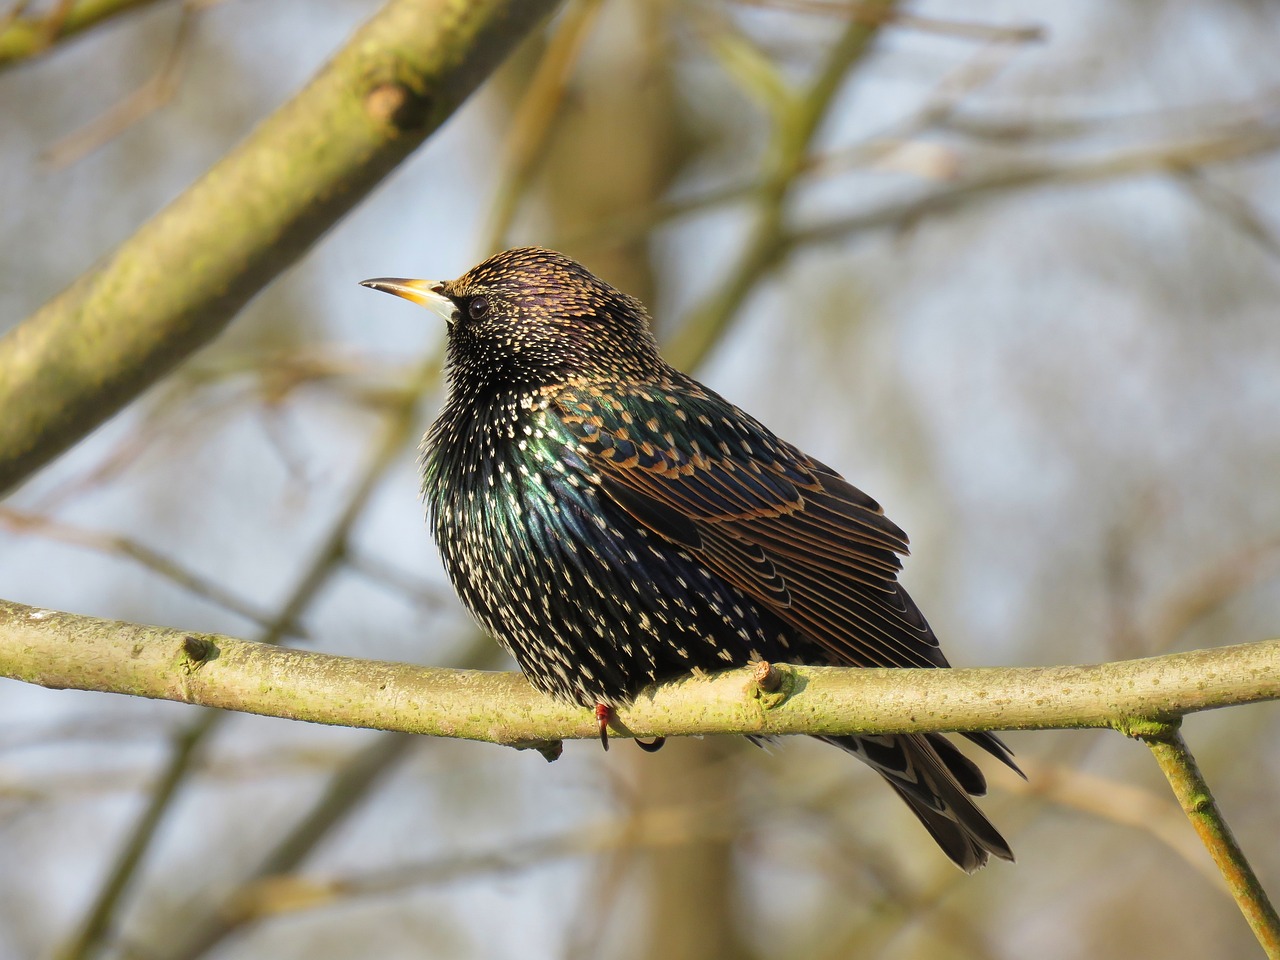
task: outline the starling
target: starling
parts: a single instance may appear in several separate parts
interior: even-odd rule
[[[713,671],[760,661],[843,666],[948,667],[930,626],[897,580],[908,539],[871,497],[660,357],[644,305],[607,284],[564,255],[542,248],[518,248],[494,256],[451,282],[377,278],[363,285],[410,299],[442,315],[448,326],[448,398],[423,442],[423,489],[434,534],[452,585],[476,620],[510,652],[535,688],[595,711],[605,743],[613,708],[630,702],[644,687],[698,670]],[[1014,859],[1007,843],[971,799],[986,792],[981,770],[941,734],[821,737],[871,765],[903,799],[950,859],[969,872],[995,857]],[[977,733],[968,738],[1017,771],[1010,752],[993,734]]]

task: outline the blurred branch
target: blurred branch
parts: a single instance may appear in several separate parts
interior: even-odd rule
[[[99,619],[0,601],[0,675],[44,686],[113,692],[322,723],[393,730],[539,748],[562,739],[594,739],[600,735],[592,713],[541,696],[517,674],[454,670],[348,658],[212,635]],[[1280,639],[1092,666],[960,669],[864,669],[774,665],[783,688],[776,696],[761,693],[748,669],[662,684],[618,712],[620,736],[867,734],[984,730],[1114,727],[1130,734],[1135,719],[1162,720],[1197,711],[1280,698]]]
[[[117,104],[76,132],[63,138],[46,151],[41,159],[54,169],[70,165],[102,146],[168,103],[178,90],[185,66],[194,26],[197,7],[184,2],[174,37],[159,68],[141,85]]]
[[[267,626],[272,618],[270,614],[193,570],[131,538],[122,535],[86,529],[57,521],[41,515],[20,511],[0,505],[0,523],[19,533],[28,533],[131,560],[155,574],[185,590],[244,618],[257,626]],[[302,638],[305,634],[297,624],[289,624],[284,632],[288,635]]]
[[[20,62],[45,54],[56,44],[110,19],[154,4],[158,0],[79,0],[75,2],[60,2],[56,8],[45,16],[22,16],[29,3],[25,0],[20,0],[0,24],[0,70]]]
[[[336,901],[365,896],[393,895],[427,886],[492,874],[512,872],[566,858],[585,856],[622,849],[677,846],[712,836],[733,837],[737,825],[725,817],[722,803],[713,801],[694,805],[672,805],[639,811],[632,816],[580,827],[546,836],[503,843],[489,851],[459,853],[377,871],[333,877],[306,877],[281,873],[266,877],[237,891],[229,908],[229,921],[240,925],[277,916],[331,905]]]
[[[1147,743],[1170,784],[1182,808],[1217,864],[1231,892],[1269,960],[1280,960],[1280,918],[1216,804],[1209,787],[1176,725],[1164,724],[1157,729],[1139,734]]]
[[[1126,150],[1099,157],[1065,161],[1030,160],[1003,164],[906,200],[897,200],[833,222],[800,228],[778,240],[779,245],[769,266],[777,263],[796,246],[815,241],[828,242],[869,230],[911,228],[926,217],[951,213],[962,207],[1017,190],[1043,186],[1080,184],[1158,173],[1174,174],[1184,186],[1268,250],[1280,245],[1271,229],[1245,201],[1203,181],[1203,168],[1269,154],[1280,148],[1280,127],[1274,117],[1262,117],[1259,111],[1275,109],[1272,98],[1224,104],[1221,111],[1231,115],[1231,122],[1186,135],[1185,139]],[[958,128],[954,115],[961,93],[987,79],[988,66],[964,70],[957,79],[959,91],[943,91],[914,118],[890,132],[850,147],[805,157],[797,174],[807,177],[825,176],[880,160],[906,140],[935,128]],[[620,223],[563,239],[567,242],[590,243],[641,233],[669,221],[750,198],[761,191],[760,179],[719,185],[695,196],[664,200],[634,212]],[[1062,136],[1078,136],[1089,132],[1086,121],[1063,121]],[[1150,122],[1177,116],[1178,110],[1149,115]],[[710,300],[699,310],[699,316],[710,311]],[[1010,130],[1021,122],[1009,119]]]
[[[164,951],[152,945],[136,954],[151,960],[192,960],[205,954],[256,917],[244,909],[244,903],[260,901],[257,891],[268,886],[273,878],[294,872],[323,838],[364,800],[387,773],[404,758],[414,739],[405,733],[380,737],[354,755],[335,772],[319,798],[251,872],[241,886],[218,909],[202,915],[193,910],[184,927],[185,937],[167,940]],[[130,957],[132,953],[126,946],[123,956]]]
[[[0,493],[10,489],[104,421],[183,358],[219,334],[241,306],[299,256],[449,116],[533,26],[555,6],[553,0],[390,0],[295,98],[262,123],[249,138],[74,285],[0,340]]]
[[[1257,243],[1262,249],[1273,257],[1280,257],[1280,240],[1255,207],[1245,198],[1223,186],[1210,180],[1200,170],[1190,169],[1180,174],[1179,181],[1191,196],[1211,211],[1222,217],[1226,222]]]
[[[1102,134],[1169,133],[1176,130],[1187,133],[1210,126],[1243,126],[1249,123],[1266,123],[1280,106],[1280,91],[1270,89],[1248,97],[1201,101],[1197,103],[1148,109],[1084,114],[1052,115],[979,111],[972,110],[954,114],[938,122],[941,129],[973,139],[999,143],[1052,142]]]
[[[1004,792],[1045,801],[1090,815],[1098,819],[1145,832],[1157,839],[1223,892],[1227,892],[1221,878],[1192,834],[1187,833],[1180,809],[1165,796],[1134,785],[1102,777],[1071,766],[1020,755],[1017,761],[1028,779],[1024,780],[1004,768],[993,768],[989,778]]]
[[[95,952],[109,931],[116,906],[127,890],[169,806],[199,757],[205,739],[223,715],[206,711],[201,717],[173,737],[169,761],[153,789],[143,813],[133,825],[75,933],[56,953],[57,960],[79,960]]]
[[[503,166],[482,238],[481,248],[485,257],[503,249],[520,200],[545,153],[545,145],[556,117],[563,103],[573,71],[600,12],[601,0],[578,0],[568,7],[538,64],[521,101],[513,116],[505,145]]]
[[[207,954],[226,939],[258,919],[256,914],[244,911],[244,903],[256,901],[258,888],[271,885],[273,878],[296,871],[320,842],[367,798],[381,779],[402,760],[413,745],[422,742],[405,733],[391,733],[380,737],[352,756],[335,771],[320,796],[285,835],[246,876],[235,889],[211,909],[198,905],[182,910],[185,936],[167,940],[163,949],[152,943],[143,950],[131,951],[125,947],[123,958],[137,957],[141,960],[194,960]],[[460,656],[460,662],[473,666],[489,663],[497,649],[480,634],[475,632],[468,652]]]
[[[974,202],[1009,191],[1043,185],[1070,185],[1158,173],[1179,174],[1204,166],[1236,161],[1273,152],[1280,147],[1280,123],[1267,126],[1251,125],[1218,131],[1186,142],[1133,149],[1098,158],[1073,161],[1024,162],[995,169],[914,199],[890,203],[881,207],[822,224],[797,229],[785,238],[784,246],[840,240],[865,231],[888,228],[908,229],[925,217],[952,213]]]
[[[336,517],[327,537],[320,543],[294,589],[260,639],[267,646],[280,643],[290,625],[299,622],[306,607],[317,596],[346,553],[350,532],[384,473],[413,436],[418,400],[439,381],[439,357],[433,353],[422,360],[398,403],[390,407],[384,429],[354,487],[342,512]],[[81,960],[97,953],[110,929],[111,920],[163,818],[191,768],[191,756],[216,729],[223,714],[207,713],[174,738],[167,764],[142,816],[132,827],[121,852],[71,939],[58,953],[59,960]]]
[[[1168,649],[1190,628],[1247,590],[1275,575],[1280,564],[1280,537],[1272,537],[1244,548],[1211,562],[1177,585],[1149,618],[1152,624],[1147,632],[1146,653],[1153,653]]]
[[[932,34],[989,43],[1023,43],[1042,42],[1047,38],[1045,28],[1036,25],[999,26],[976,22],[937,18],[884,9],[879,4],[842,0],[736,0],[744,6],[752,6],[849,19],[867,23],[886,24]]]
[[[755,223],[736,264],[718,290],[692,311],[668,346],[668,355],[677,366],[689,367],[706,355],[727,327],[752,290],[786,252],[784,218],[788,198],[805,165],[813,141],[849,71],[864,58],[880,28],[880,19],[852,21],[829,51],[817,75],[807,90],[793,97],[793,108],[775,117],[774,136],[757,191],[758,205]],[[892,12],[894,0],[878,0],[862,5],[869,11]]]
[[[436,609],[447,606],[453,602],[454,596],[446,587],[429,582],[398,567],[394,564],[370,552],[356,551],[349,548],[344,558],[348,569],[383,587],[398,593],[411,603],[426,609]]]

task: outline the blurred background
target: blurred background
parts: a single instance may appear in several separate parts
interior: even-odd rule
[[[904,577],[956,665],[1081,663],[1270,638],[1280,623],[1280,57],[1280,10],[1259,1],[851,4],[832,0],[570,0],[426,146],[243,312],[228,333],[0,505],[0,597],[79,613],[283,641],[352,656],[510,669],[453,599],[421,516],[414,446],[439,405],[442,326],[428,314],[356,286],[369,276],[453,277],[495,249],[532,242],[561,249],[650,305],[669,356],[879,499],[914,542]],[[734,739],[671,742],[661,754],[571,742],[558,762],[494,746],[335,729],[0,681],[0,958],[780,958],[1249,957],[1259,949],[1143,746],[1108,732],[1010,734],[1028,783],[992,768],[988,810],[1019,858],[962,876],[870,770],[807,740],[760,751]],[[112,249],[285,101],[378,6],[371,0],[160,0],[34,56],[0,63],[0,331],[17,323]],[[1237,834],[1272,893],[1280,893],[1280,711],[1265,705],[1190,717],[1184,730]],[[0,18],[56,16],[65,4],[5,2]]]

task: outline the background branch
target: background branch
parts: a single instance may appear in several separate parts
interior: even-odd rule
[[[242,144],[114,252],[111,257],[0,340],[0,409],[0,494],[14,486],[104,421],[188,354],[215,337],[245,303],[306,250],[455,110],[535,23],[553,9],[554,1],[391,0],[292,101],[273,114]]]
[[[44,16],[23,16],[26,0],[20,0],[12,8],[9,16],[0,17],[0,69],[43,55],[59,42],[76,35],[107,20],[153,5],[158,0],[82,0],[70,3],[59,3],[55,10]]]

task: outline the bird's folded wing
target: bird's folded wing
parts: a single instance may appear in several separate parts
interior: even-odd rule
[[[689,386],[638,384],[601,391],[587,386],[563,388],[553,399],[552,408],[574,439],[577,453],[591,471],[599,474],[601,489],[641,525],[696,554],[700,561],[828,652],[831,663],[867,666],[946,666],[931,629],[896,579],[908,541],[874,501],[829,468],[808,457],[714,393]]]

